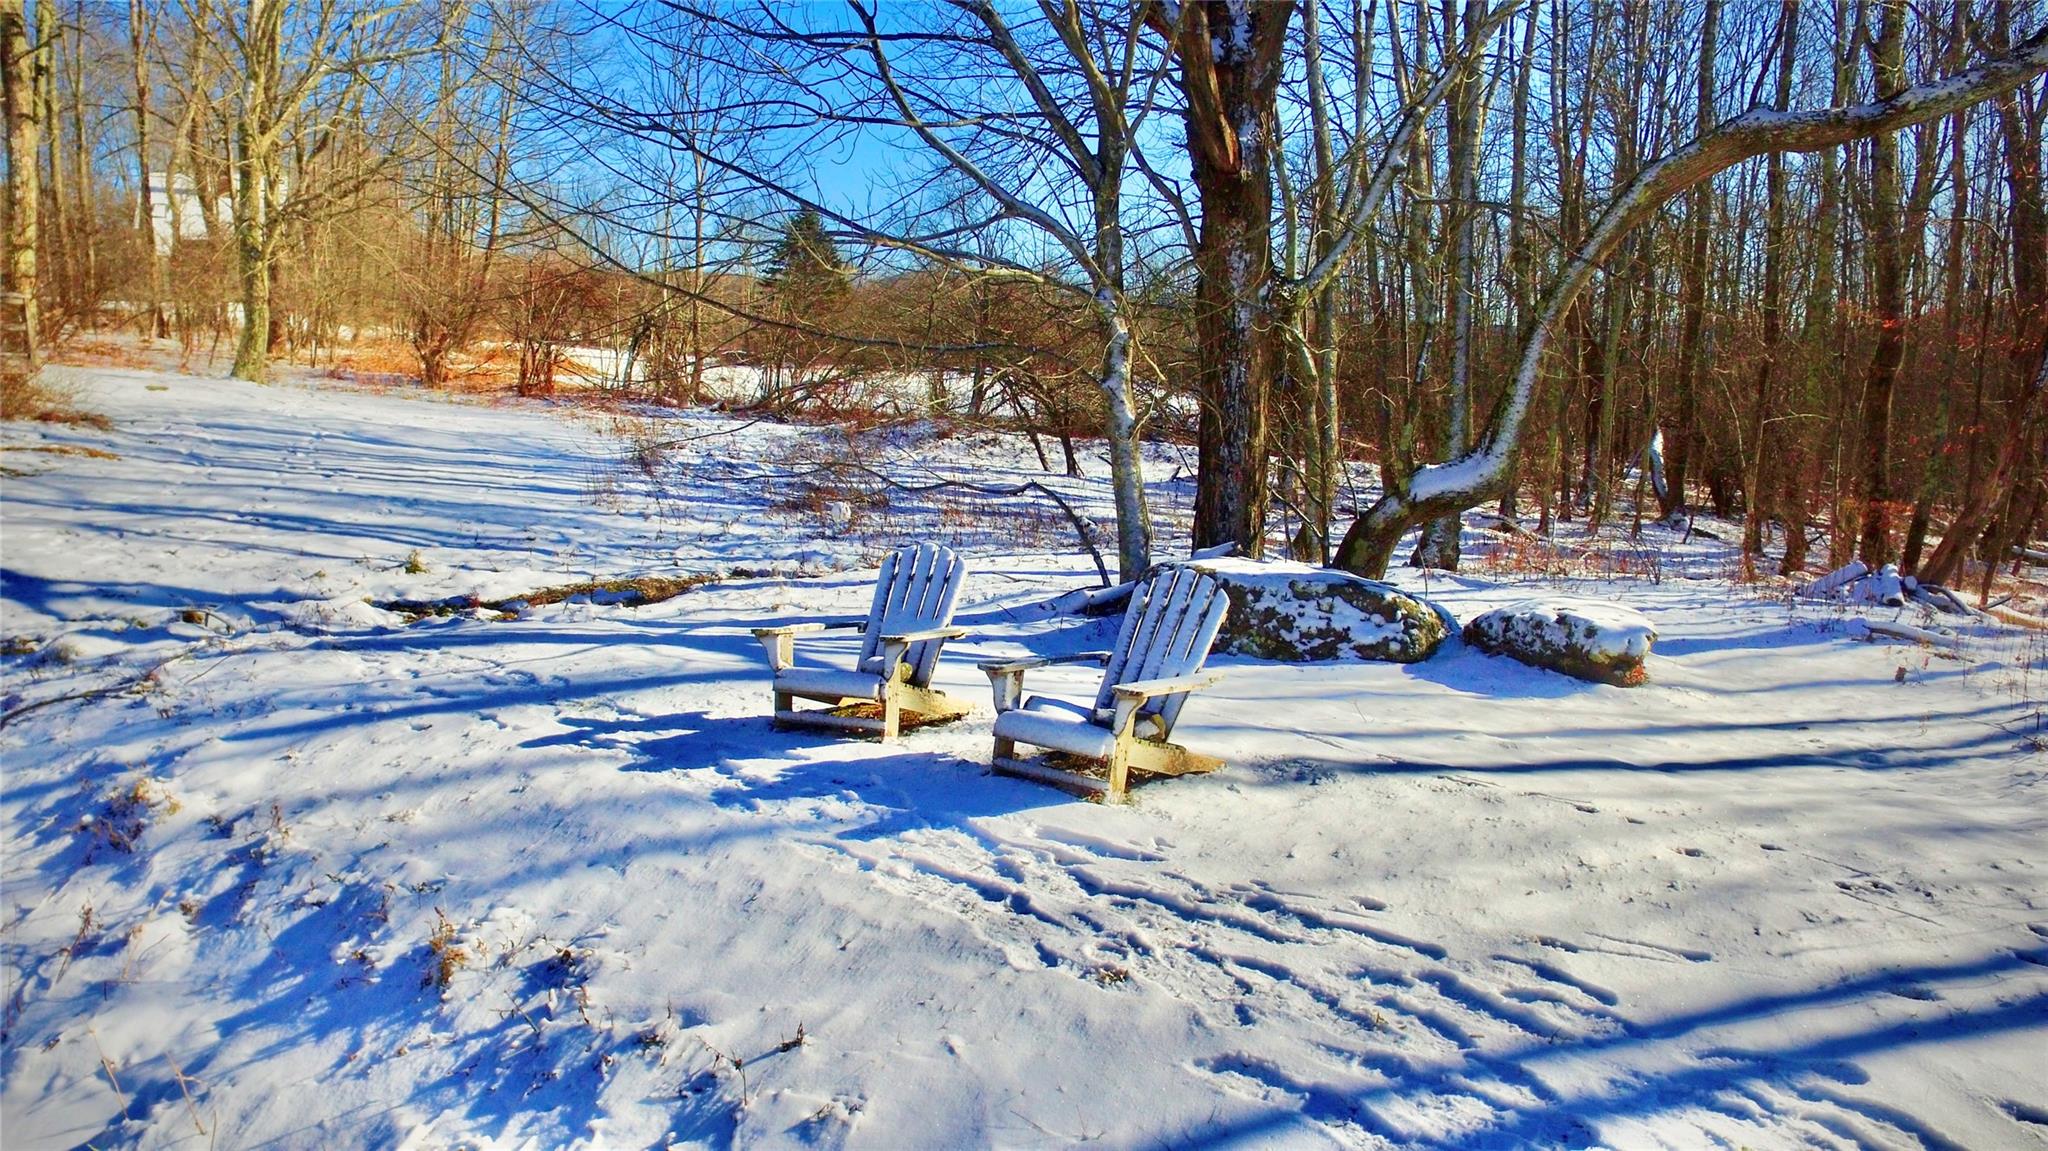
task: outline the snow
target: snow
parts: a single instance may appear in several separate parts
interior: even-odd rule
[[[1189,702],[1176,740],[1229,761],[1222,773],[1149,785],[1122,808],[987,774],[989,711],[883,745],[768,726],[767,673],[748,627],[863,613],[880,553],[912,536],[966,546],[975,565],[935,687],[986,701],[978,660],[1099,648],[1116,621],[1060,618],[1037,605],[1093,577],[1055,512],[898,493],[835,532],[806,510],[817,463],[846,453],[905,480],[1029,473],[1030,449],[1012,438],[897,431],[851,444],[836,432],[699,415],[639,420],[287,383],[266,387],[140,371],[58,369],[115,428],[0,427],[5,664],[0,706],[0,969],[7,974],[0,1102],[8,1146],[778,1147],[2040,1146],[2048,1001],[2040,638],[1979,622],[1944,653],[1871,641],[1860,619],[1916,621],[1915,609],[1803,601],[1719,579],[1553,580],[1400,572],[1393,581],[1467,617],[1523,599],[1569,593],[1638,610],[1659,632],[1652,684],[1623,692],[1449,646],[1423,664],[1280,665],[1219,658],[1228,678]],[[652,572],[726,577],[653,606],[547,603],[502,622],[473,612],[406,625],[366,600],[505,597],[581,579]],[[1033,692],[1085,698],[1100,671],[1073,665],[1032,672]],[[1087,481],[1042,476],[1099,519],[1111,501],[1094,452]],[[1153,485],[1162,539],[1185,538],[1186,481]],[[831,635],[799,649],[843,667],[860,639]],[[31,450],[99,447],[114,460]]]
[[[1410,630],[1420,630],[1384,599],[1371,611],[1336,593],[1336,587],[1347,584],[1388,597],[1413,596],[1390,584],[1287,560],[1253,560],[1235,557],[1196,558],[1195,567],[1225,577],[1225,583],[1257,593],[1256,610],[1266,618],[1259,627],[1285,642],[1311,648],[1323,646],[1303,639],[1328,635],[1347,637],[1333,646],[1340,658],[1369,652],[1375,659],[1398,647],[1411,647],[1418,654],[1428,649],[1428,640],[1410,638]],[[1443,624],[1443,631],[1432,633],[1432,639],[1457,630],[1457,624],[1438,606],[1418,600],[1416,606],[1434,608]]]
[[[1623,604],[1565,597],[1526,600],[1500,608],[1494,612],[1510,626],[1524,630],[1527,639],[1548,650],[1560,650],[1568,646],[1578,646],[1596,659],[1641,661],[1648,657],[1657,635],[1654,626],[1642,613]]]

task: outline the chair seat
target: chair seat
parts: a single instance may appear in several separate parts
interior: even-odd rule
[[[862,672],[820,668],[792,668],[784,669],[774,675],[774,690],[816,700],[837,700],[843,698],[881,700],[885,681],[881,676]]]
[[[1092,758],[1107,759],[1115,747],[1115,738],[1106,727],[1098,726],[1079,715],[1048,708],[1010,710],[997,716],[993,732],[996,737]]]

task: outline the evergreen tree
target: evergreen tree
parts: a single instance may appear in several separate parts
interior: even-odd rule
[[[847,295],[850,273],[830,235],[825,231],[820,214],[806,208],[789,219],[766,268],[766,282],[777,296],[793,304],[811,305],[836,301]]]

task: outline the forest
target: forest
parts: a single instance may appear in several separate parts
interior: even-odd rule
[[[2033,2],[1481,0],[1230,3],[795,5],[429,3],[9,0],[5,12],[11,339],[29,357],[93,331],[130,330],[225,360],[236,378],[263,380],[272,361],[349,364],[422,382],[552,391],[574,349],[602,349],[604,390],[682,406],[701,400],[707,371],[756,371],[755,406],[784,418],[861,421],[931,413],[1060,439],[1102,438],[1116,474],[1116,565],[1128,579],[1155,558],[1137,444],[1162,439],[1195,445],[1199,474],[1192,542],[1382,573],[1391,560],[1455,570],[1458,513],[1479,509],[1544,535],[1566,521],[1632,530],[1700,508],[1740,522],[1745,567],[1788,575],[1858,559],[1940,584],[1981,584],[2048,513],[2048,208],[2042,191],[2044,12]],[[1412,553],[1393,555],[1402,532],[1428,524]]]

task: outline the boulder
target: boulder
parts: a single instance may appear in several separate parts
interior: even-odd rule
[[[1296,562],[1229,558],[1200,558],[1183,562],[1220,580],[1231,605],[1216,646],[1218,651],[1277,661],[1381,660],[1406,663],[1427,659],[1458,626],[1444,609],[1383,582]]]
[[[1463,634],[1469,644],[1491,653],[1506,655],[1527,664],[1590,681],[1628,687],[1648,682],[1645,661],[1657,636],[1650,622],[1635,610],[1615,604],[1575,600],[1531,601],[1484,613],[1467,624]]]

